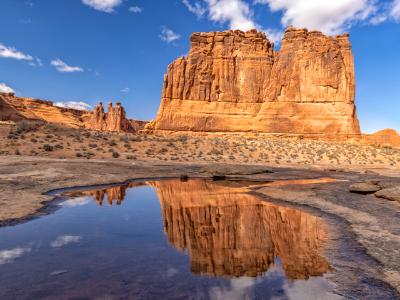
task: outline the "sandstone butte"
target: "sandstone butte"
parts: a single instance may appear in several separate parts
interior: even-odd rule
[[[246,32],[236,31],[193,33],[190,39],[190,51],[187,57],[182,57],[170,64],[164,79],[161,104],[156,119],[145,127],[147,132],[190,132],[247,133],[289,134],[340,139],[356,138],[360,136],[360,128],[355,106],[355,85],[353,56],[348,34],[332,37],[325,36],[320,32],[290,27],[285,32],[279,51],[274,50],[274,44],[269,41],[264,33],[252,30]]]
[[[105,112],[101,102],[97,105],[93,111],[80,110],[55,106],[53,102],[39,99],[17,97],[11,93],[0,93],[0,121],[12,121],[16,122],[23,121],[34,121],[59,124],[63,126],[75,128],[83,128],[101,131],[126,132],[136,133],[144,127],[145,122],[141,121],[127,119],[125,111],[121,104],[117,102],[115,107],[108,103],[107,108],[108,112]]]

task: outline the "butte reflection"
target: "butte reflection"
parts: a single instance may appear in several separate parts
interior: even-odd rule
[[[280,259],[285,274],[288,279],[306,279],[312,276],[321,276],[329,270],[329,264],[322,255],[323,246],[327,235],[323,223],[320,218],[298,210],[269,203],[244,192],[244,189],[222,181],[196,180],[183,181],[177,180],[164,180],[142,183],[134,183],[102,190],[82,192],[79,195],[91,195],[101,205],[106,197],[108,204],[121,204],[126,194],[126,189],[143,185],[149,185],[155,188],[161,206],[162,218],[165,233],[171,245],[178,250],[187,252],[190,257],[192,273],[200,275],[231,277],[239,277],[243,276],[256,277],[264,274]]]

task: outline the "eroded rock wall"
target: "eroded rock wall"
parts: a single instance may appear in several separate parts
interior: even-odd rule
[[[246,32],[234,31],[203,33],[194,33],[191,37],[191,48],[187,58],[179,58],[169,66],[164,81],[161,104],[156,119],[145,128],[149,131],[230,132],[253,132],[283,134],[350,136],[358,136],[360,132],[354,101],[355,86],[353,57],[348,36],[328,37],[319,32],[309,32],[304,29],[288,28],[285,33],[280,50],[274,52],[274,46],[263,33],[254,30]]]

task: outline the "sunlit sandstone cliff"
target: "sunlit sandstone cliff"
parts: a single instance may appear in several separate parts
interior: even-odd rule
[[[121,104],[117,102],[114,108],[110,102],[107,105],[108,112],[105,112],[101,102],[93,111],[80,110],[55,106],[53,102],[39,99],[17,97],[13,94],[7,93],[0,93],[0,121],[36,121],[52,123],[56,123],[64,126],[76,128],[84,128],[102,131],[127,132],[136,133],[144,127],[145,122],[127,119],[125,111]]]
[[[187,250],[191,260],[191,271],[197,274],[234,277],[243,276],[256,276],[265,272],[276,262],[276,258],[279,257],[287,277],[291,279],[301,279],[324,274],[330,267],[321,254],[326,233],[319,218],[291,208],[286,208],[262,201],[251,195],[243,193],[240,189],[227,187],[215,182],[200,180],[191,180],[187,182],[182,182],[175,180],[150,182],[156,189],[161,207],[164,227],[167,237],[171,244],[179,250]]]
[[[170,65],[165,76],[162,94],[162,101],[156,119],[146,126],[147,131],[163,132],[168,131],[213,132],[251,132],[312,135],[327,135],[340,137],[359,136],[360,130],[354,103],[355,87],[353,57],[348,34],[330,38],[319,32],[289,27],[285,32],[280,50],[276,51],[264,33],[253,30],[247,32],[231,31],[192,34],[190,51],[187,57],[179,58]]]

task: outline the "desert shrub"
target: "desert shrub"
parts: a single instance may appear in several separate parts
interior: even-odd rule
[[[75,155],[77,156],[75,157],[82,157],[82,154],[79,152],[78,151]]]
[[[37,143],[39,141],[35,138],[31,138],[31,142],[33,143]]]
[[[97,148],[98,146],[98,145],[94,143],[90,143],[88,146],[91,148]]]
[[[131,160],[136,160],[137,158],[137,157],[132,155],[128,155],[127,154],[126,159]]]
[[[16,149],[15,151],[15,155],[21,155],[20,151],[18,150],[20,149]]]
[[[44,144],[43,147],[44,150],[48,152],[50,152],[54,150],[54,147],[48,144]]]
[[[120,156],[121,155],[117,152],[115,150],[112,154],[112,157],[115,158],[119,158]]]
[[[109,143],[110,146],[115,146],[118,144],[114,141],[116,140],[111,140]]]
[[[59,144],[56,144],[54,147],[54,148],[59,149],[64,149],[63,145]]]

